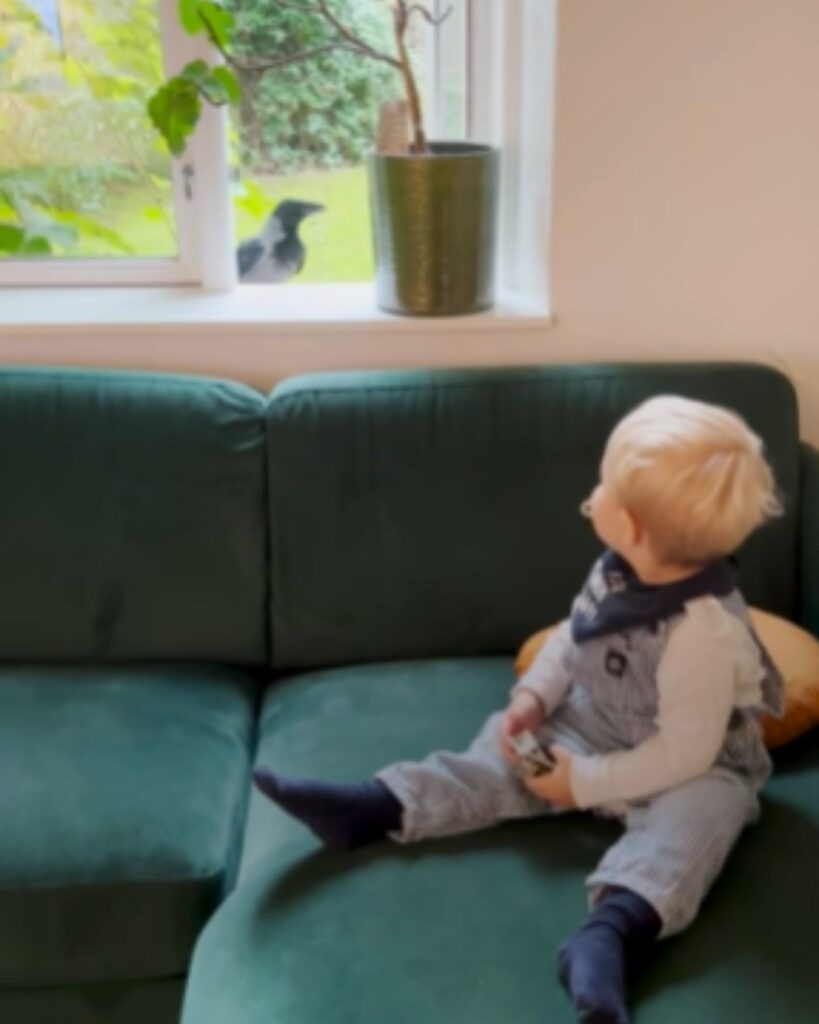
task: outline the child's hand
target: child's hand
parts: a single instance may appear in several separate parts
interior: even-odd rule
[[[508,764],[515,767],[519,764],[519,760],[514,750],[509,743],[509,737],[526,729],[536,732],[543,723],[545,716],[545,711],[542,703],[534,693],[522,689],[516,694],[504,713],[499,726],[498,739],[502,755]]]
[[[564,748],[555,745],[549,748],[556,761],[556,765],[549,773],[537,776],[524,776],[521,781],[534,795],[556,807],[570,809],[577,806],[570,785],[570,772],[572,761],[572,755]]]

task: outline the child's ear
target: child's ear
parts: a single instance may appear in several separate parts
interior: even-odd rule
[[[620,510],[621,526],[622,533],[629,546],[636,546],[640,541],[644,532],[641,524],[637,518],[627,509],[624,508]]]

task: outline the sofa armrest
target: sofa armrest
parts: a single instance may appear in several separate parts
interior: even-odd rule
[[[800,447],[800,493],[799,528],[800,620],[802,625],[819,637],[819,450],[803,443]]]

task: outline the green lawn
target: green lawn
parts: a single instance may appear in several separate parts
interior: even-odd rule
[[[308,251],[305,268],[294,282],[360,281],[370,279],[373,275],[366,169],[363,167],[254,179],[251,199],[237,195],[234,204],[234,216],[238,241],[253,234],[276,203],[287,198],[321,202],[327,209],[304,220],[300,233]],[[156,197],[149,187],[131,187],[111,194],[103,210],[94,214],[94,218],[117,232],[132,248],[135,256],[160,256],[173,254],[174,248],[166,222],[155,213],[146,216],[145,208],[156,208]],[[78,256],[122,256],[100,240],[85,236],[70,254]]]
[[[309,252],[304,269],[294,281],[312,282],[359,281],[372,279],[373,268],[366,170],[363,166],[333,171],[319,172],[256,180],[262,192],[269,199],[271,209],[277,202],[287,198],[318,202],[325,205],[325,210],[306,219],[299,232]],[[259,219],[239,210],[235,218],[238,238],[242,239],[258,230]]]

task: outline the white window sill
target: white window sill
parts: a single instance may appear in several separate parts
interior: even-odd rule
[[[481,314],[442,318],[397,316],[377,310],[372,283],[344,285],[301,285],[245,286],[226,293],[209,293],[196,288],[36,288],[0,289],[0,338],[20,338],[34,334],[98,336],[108,333],[143,335],[148,331],[159,331],[164,335],[224,335],[227,331],[234,336],[351,333],[431,333],[464,334],[518,330],[544,330],[553,320],[543,305],[519,294],[501,295],[494,308]]]

